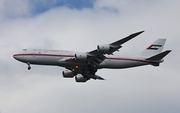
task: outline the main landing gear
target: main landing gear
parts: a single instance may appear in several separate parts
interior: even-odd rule
[[[95,75],[96,71],[97,73],[97,68],[93,65],[91,64],[89,64],[87,65],[89,72],[90,75]]]
[[[28,66],[28,70],[32,69],[31,68],[29,61],[27,64]]]

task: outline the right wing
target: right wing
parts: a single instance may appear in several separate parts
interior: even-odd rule
[[[98,45],[96,50],[91,51],[87,53],[89,57],[88,60],[92,63],[96,65],[98,65],[102,62],[103,62],[106,57],[103,55],[107,54],[110,55],[108,54],[112,54],[123,46],[121,45],[128,41],[132,39],[140,34],[144,32],[145,31],[141,31],[136,33],[135,33],[128,36],[124,38],[109,44],[102,45]]]
[[[109,45],[109,51],[106,53],[103,52],[98,49],[88,52],[89,55],[94,56],[101,54],[111,54],[116,51],[123,46],[121,46],[121,45],[135,37],[144,32],[145,31],[142,31],[135,33],[128,36],[124,38],[109,44],[103,45],[105,48],[105,46],[108,47]],[[100,47],[99,45],[98,48]]]
[[[112,54],[123,46],[121,45],[128,41],[132,39],[140,34],[144,32],[145,31],[141,31],[136,33],[135,33],[128,36],[124,38],[119,40],[112,43],[107,44],[103,45],[99,45],[98,44],[97,49],[94,50],[86,53],[74,55],[76,56],[72,58],[67,58],[59,60],[59,62],[63,61],[62,62],[66,61],[67,62],[71,62],[75,64],[78,63],[76,64],[80,63],[81,60],[76,60],[79,59],[75,57],[77,56],[82,57],[80,58],[85,60],[87,61],[81,63],[87,63],[84,65],[90,64],[94,66],[97,66],[104,61],[106,57],[105,56],[106,54],[110,55],[108,54]]]

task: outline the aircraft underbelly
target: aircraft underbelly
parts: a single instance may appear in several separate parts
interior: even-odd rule
[[[113,69],[111,68],[117,69],[126,68],[139,66],[143,65],[147,65],[147,63],[135,61],[121,60],[105,60],[104,62],[100,64],[99,68],[109,68]]]

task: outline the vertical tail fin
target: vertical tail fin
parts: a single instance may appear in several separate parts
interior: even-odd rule
[[[166,39],[157,39],[156,41],[143,51],[140,53],[141,56],[150,57],[155,55],[161,53],[163,48],[166,41]]]

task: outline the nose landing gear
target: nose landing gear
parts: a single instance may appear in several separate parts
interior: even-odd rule
[[[27,64],[28,66],[28,70],[32,69],[31,68],[29,61]]]

